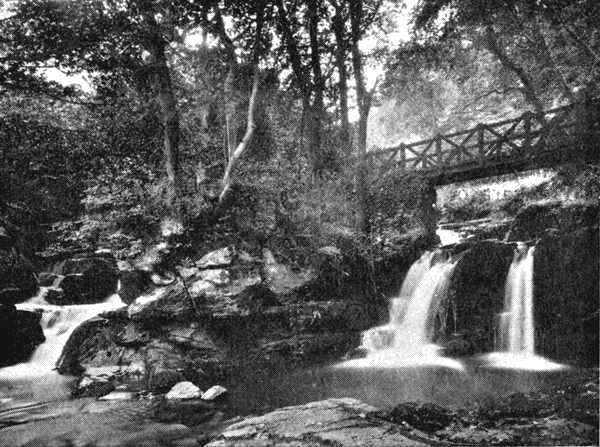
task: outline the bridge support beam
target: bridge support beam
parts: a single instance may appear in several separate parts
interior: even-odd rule
[[[436,204],[437,200],[437,192],[433,182],[429,182],[422,195],[419,202],[419,219],[423,228],[427,234],[432,234],[436,232],[439,214]]]

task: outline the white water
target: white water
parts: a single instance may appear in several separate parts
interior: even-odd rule
[[[83,322],[101,313],[119,308],[124,305],[120,298],[117,294],[112,295],[103,303],[94,304],[58,306],[49,304],[44,300],[45,288],[41,288],[40,293],[26,302],[18,305],[16,309],[42,313],[41,324],[46,339],[34,352],[28,362],[18,364],[0,369],[0,379],[7,379],[12,380],[34,378],[52,374],[63,348],[73,331]]]
[[[433,316],[446,291],[451,274],[455,264],[448,259],[441,259],[441,252],[427,252],[410,267],[402,286],[400,295],[393,299],[390,305],[390,319],[388,324],[370,329],[363,333],[362,347],[367,350],[366,358],[347,361],[338,366],[345,367],[395,368],[405,366],[415,366],[434,365],[455,368],[463,368],[459,362],[438,355],[439,347],[431,343],[433,324]]]
[[[496,344],[497,351],[486,356],[491,365],[495,367],[515,369],[544,370],[559,369],[563,367],[535,354],[534,323],[534,288],[533,284],[534,262],[535,247],[527,248],[526,244],[519,244],[507,276],[505,288],[505,305],[504,310],[499,316],[499,333]]]

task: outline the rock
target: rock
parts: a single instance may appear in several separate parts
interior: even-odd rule
[[[118,293],[123,302],[127,304],[131,304],[138,297],[147,292],[151,285],[150,274],[146,271],[135,269],[129,265],[125,266],[121,265],[119,269],[119,273],[120,287]]]
[[[0,304],[17,304],[23,302],[36,295],[38,288],[38,283],[34,271],[33,265],[22,255],[16,249],[4,250],[0,250]]]
[[[209,421],[215,416],[216,412],[213,404],[197,399],[174,399],[170,400],[163,400],[155,407],[154,418],[160,422],[177,423],[181,423],[190,426],[194,426]],[[199,445],[196,439],[194,444],[189,445]]]
[[[62,288],[58,287],[48,287],[44,296],[44,298],[48,303],[56,305],[61,305],[68,304],[65,299],[65,294]]]
[[[354,399],[345,398],[343,399],[332,399],[279,409],[261,416],[246,418],[227,427],[216,440],[209,443],[206,447],[247,447],[254,446],[285,447],[307,447],[321,445],[334,445],[337,447],[356,446],[373,447],[416,447],[428,445],[415,439],[408,438],[400,433],[395,425],[380,419],[369,419],[368,415],[377,409]]]
[[[262,284],[255,284],[249,283],[250,285],[244,288],[236,297],[239,304],[253,312],[258,312],[267,307],[280,305],[279,304],[276,294],[272,292],[269,288]]]
[[[199,276],[200,270],[196,267],[185,267],[177,266],[176,269],[179,275],[184,281],[188,281],[196,278]]]
[[[227,389],[222,386],[218,385],[214,385],[207,390],[202,394],[201,399],[207,401],[213,401],[217,399],[217,398],[221,398],[227,393]]]
[[[114,376],[103,375],[97,376],[91,376],[85,375],[80,378],[72,392],[73,397],[98,397],[106,395],[115,390],[114,380]]]
[[[429,403],[422,404],[411,402],[398,405],[391,410],[386,418],[397,424],[406,423],[415,428],[428,432],[433,432],[444,429],[452,422],[453,418],[452,412],[445,408],[435,404]]]
[[[599,207],[598,203],[587,203],[565,204],[558,201],[537,203],[526,206],[518,212],[509,231],[506,236],[506,241],[527,241],[537,239],[550,229],[553,229],[563,234],[585,227],[593,227],[598,226],[599,218]]]
[[[147,382],[147,388],[154,391],[166,391],[184,379],[183,374],[185,367],[184,357],[182,352],[175,346],[165,341],[159,340],[153,340],[146,346],[145,351]]]
[[[495,348],[494,344],[497,315],[503,311],[506,276],[514,255],[515,245],[494,241],[476,241],[458,246],[454,249],[460,252],[446,294],[449,299],[438,306],[439,321],[454,321],[442,330],[437,326],[434,341],[447,349],[446,353],[458,356],[471,355],[482,352],[492,352]]]
[[[180,382],[173,386],[165,396],[166,399],[199,399],[202,395],[202,391],[195,385],[192,382],[186,381]]]
[[[128,316],[134,321],[145,322],[144,323],[177,320],[188,320],[193,317],[194,313],[193,303],[184,287],[180,282],[166,287],[156,289],[151,295],[140,297],[128,307]]]
[[[152,273],[150,276],[151,281],[154,285],[159,286],[164,286],[169,285],[175,282],[176,279],[175,276],[169,274],[167,275],[160,275],[156,273]]]
[[[13,305],[0,305],[0,366],[6,366],[27,361],[39,345],[45,341],[45,338],[40,324],[41,314],[18,310]]]
[[[196,262],[196,266],[201,269],[222,267],[226,267],[232,264],[233,257],[233,251],[230,247],[226,247],[211,252],[203,256],[200,260]]]
[[[210,282],[217,286],[222,286],[227,285],[230,281],[230,274],[228,270],[222,269],[209,269],[207,270],[202,270],[200,273],[200,277],[202,280]]]
[[[136,393],[125,391],[113,391],[109,393],[98,398],[102,401],[125,400],[131,400],[136,398]]]
[[[247,252],[243,250],[237,250],[237,258],[240,263],[245,264],[252,264],[259,263],[262,261],[261,260],[254,257]]]
[[[197,281],[196,281],[189,285],[187,289],[189,294],[193,299],[198,298],[216,293],[216,289],[214,283],[202,279]]]
[[[164,267],[171,250],[170,246],[165,241],[154,246],[147,248],[145,253],[141,257],[137,259],[134,265],[135,269],[148,272],[161,271]]]
[[[272,291],[277,294],[285,294],[300,288],[308,283],[315,278],[314,274],[311,270],[307,270],[300,272],[295,272],[289,267],[281,263],[277,262],[272,252],[268,249],[264,249],[263,254],[264,261],[263,274],[265,282]]]
[[[111,295],[117,292],[118,281],[119,277],[114,260],[107,259],[102,257],[87,257],[83,258],[73,258],[66,261],[63,265],[59,273],[65,275],[58,283],[58,287],[64,290],[64,296],[62,304],[85,304],[98,303],[102,302]]]
[[[41,272],[38,276],[39,285],[45,287],[50,287],[54,285],[55,281],[57,281],[60,277],[60,276],[54,273],[48,272]]]

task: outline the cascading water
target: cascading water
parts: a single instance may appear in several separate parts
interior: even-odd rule
[[[450,277],[455,264],[440,251],[426,253],[411,266],[402,285],[400,295],[390,302],[390,319],[388,324],[370,329],[363,333],[362,346],[367,352],[366,358],[347,361],[341,364],[342,367],[394,367],[428,365],[433,364],[458,368],[462,366],[459,362],[438,355],[439,348],[431,342],[434,315],[438,305],[445,295]]]
[[[101,313],[119,308],[124,305],[119,296],[115,294],[109,297],[105,302],[96,304],[72,305],[59,306],[48,304],[44,299],[44,295],[47,288],[41,288],[40,293],[26,302],[16,305],[17,309],[42,313],[41,324],[46,340],[34,352],[28,362],[18,364],[0,369],[0,379],[25,379],[52,374],[63,348],[73,331],[83,322]]]
[[[487,360],[494,366],[505,368],[541,370],[561,369],[562,365],[551,362],[535,354],[534,323],[534,290],[533,283],[535,247],[529,247],[521,242],[517,248],[506,279],[504,311],[499,314],[498,333],[496,340],[496,347],[497,351],[486,356]]]

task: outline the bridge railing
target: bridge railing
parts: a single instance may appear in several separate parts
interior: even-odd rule
[[[527,112],[516,118],[486,124],[482,123],[467,130],[436,136],[430,139],[395,146],[367,153],[369,164],[383,172],[393,168],[403,170],[420,171],[433,174],[450,169],[467,169],[486,166],[513,160],[520,160],[538,157],[549,150],[556,151],[556,145],[547,144],[550,140],[554,142],[570,138],[579,130],[578,114],[574,112],[578,104],[571,104],[549,110],[542,114]]]

